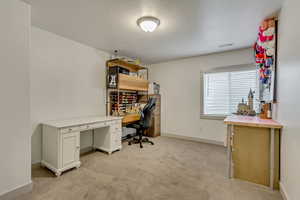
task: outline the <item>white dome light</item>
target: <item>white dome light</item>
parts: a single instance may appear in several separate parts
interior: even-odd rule
[[[138,26],[144,31],[147,32],[152,32],[156,30],[156,29],[160,24],[160,20],[154,17],[141,17],[143,18],[139,18],[137,21]]]

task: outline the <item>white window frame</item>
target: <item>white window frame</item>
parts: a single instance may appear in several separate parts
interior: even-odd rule
[[[255,70],[256,68],[255,64],[254,63],[251,63],[247,64],[237,65],[231,66],[221,67],[214,69],[200,72],[200,81],[201,85],[200,90],[200,119],[222,120],[223,120],[229,115],[222,115],[208,114],[204,114],[204,85],[205,87],[204,80],[204,74],[206,73],[210,73],[227,72],[242,71]],[[258,78],[257,81],[259,81]]]

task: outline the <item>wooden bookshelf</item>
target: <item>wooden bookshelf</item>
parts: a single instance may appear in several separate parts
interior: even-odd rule
[[[136,101],[131,101],[129,96],[135,95],[136,98],[140,93],[144,95],[148,96],[148,91],[149,81],[145,79],[138,77],[142,71],[139,70],[146,70],[142,73],[147,73],[147,78],[148,80],[148,69],[145,67],[124,61],[125,60],[114,59],[106,62],[107,71],[106,69],[107,74],[106,79],[107,77],[107,115],[118,115],[123,117],[122,124],[128,124],[136,122],[140,119],[140,114],[131,112],[136,112],[136,109],[130,109],[132,108],[136,108]],[[115,76],[116,83],[111,84],[112,76]],[[123,94],[127,92],[129,94]],[[129,109],[126,108],[129,107]]]

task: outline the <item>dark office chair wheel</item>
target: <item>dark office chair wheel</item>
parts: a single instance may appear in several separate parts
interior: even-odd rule
[[[128,142],[128,145],[131,145],[131,142]]]
[[[142,141],[144,143],[148,143],[152,145],[154,145],[154,143],[147,138],[143,138]]]
[[[140,142],[140,148],[143,148],[143,146]]]
[[[148,140],[147,143],[151,143],[149,144],[154,145],[154,143],[152,141]]]

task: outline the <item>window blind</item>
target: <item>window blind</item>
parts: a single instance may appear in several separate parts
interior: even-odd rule
[[[236,112],[238,104],[244,99],[246,103],[248,100],[248,94],[250,89],[255,90],[254,97],[254,108],[257,112],[259,104],[257,100],[259,95],[258,93],[259,91],[257,78],[257,72],[254,68],[253,70],[241,71],[224,72],[208,73],[204,73],[203,77],[204,85],[204,99],[203,107],[205,115],[228,115]]]

